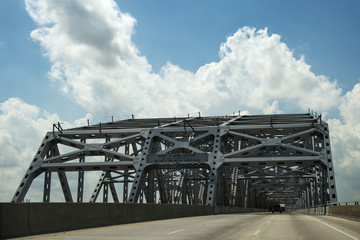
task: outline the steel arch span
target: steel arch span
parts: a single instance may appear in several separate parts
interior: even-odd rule
[[[133,119],[110,122],[70,129],[62,129],[60,125],[54,125],[53,130],[46,134],[41,144],[12,199],[12,202],[22,202],[35,178],[44,176],[43,202],[50,202],[52,174],[56,173],[60,182],[65,202],[101,201],[98,194],[102,194],[102,202],[157,203],[192,204],[266,208],[272,204],[283,203],[290,207],[297,205],[304,207],[319,205],[328,202],[337,202],[335,179],[328,124],[319,117],[311,114],[278,114],[276,115],[254,115],[203,117]],[[83,199],[85,187],[84,180],[88,171],[96,171],[100,174],[98,180],[91,190],[90,199]],[[69,182],[67,175],[75,171],[76,178]],[[69,186],[73,182],[77,186]]]

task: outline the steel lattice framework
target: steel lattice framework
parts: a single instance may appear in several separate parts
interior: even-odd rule
[[[57,173],[66,203],[74,201],[67,177],[68,172],[77,172],[77,195],[76,202],[83,202],[84,176],[88,171],[99,171],[100,175],[91,195],[90,202],[99,201],[98,196],[102,192],[104,202],[110,201],[110,193],[114,202],[131,202],[218,205],[245,207],[259,207],[263,208],[275,203],[284,203],[288,205],[314,206],[328,202],[337,202],[336,188],[328,125],[317,116],[310,114],[281,114],[269,115],[169,118],[133,119],[104,123],[65,130],[58,124],[53,126],[53,131],[47,133],[13,197],[12,202],[22,202],[34,179],[41,175],[44,177],[43,202],[50,202],[51,179],[52,173]]]

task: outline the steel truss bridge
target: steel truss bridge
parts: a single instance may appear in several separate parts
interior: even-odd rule
[[[229,206],[248,208],[265,208],[276,203],[284,203],[288,206],[309,207],[331,202],[337,202],[336,188],[328,125],[321,117],[310,114],[282,114],[278,115],[264,115],[168,118],[132,119],[110,122],[70,129],[62,129],[61,124],[54,125],[53,130],[46,134],[40,146],[13,197],[12,202],[22,202],[35,178],[44,176],[43,202],[50,202],[52,174],[56,173],[60,182],[65,202],[83,202],[84,190],[92,192],[90,199],[85,200],[92,202],[101,201],[98,194],[102,195],[102,202],[155,203],[190,204]],[[98,180],[91,189],[86,188],[85,173],[96,170],[99,174]],[[75,171],[76,179],[67,180],[70,173]],[[75,183],[75,187],[68,184]]]

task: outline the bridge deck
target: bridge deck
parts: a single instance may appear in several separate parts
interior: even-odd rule
[[[334,239],[360,239],[360,222],[325,216],[313,216],[293,214],[252,213],[251,214],[214,215],[208,216],[184,218],[146,222],[113,226],[100,228],[96,228],[55,234],[27,237],[21,239],[75,239],[134,239],[195,239],[199,240],[204,239],[226,239],[230,240],[235,239],[325,239],[329,240]]]

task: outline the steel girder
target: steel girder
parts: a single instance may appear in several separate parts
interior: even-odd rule
[[[59,124],[54,126],[53,131],[46,134],[26,173],[14,195],[12,202],[22,202],[34,179],[44,174],[44,202],[50,201],[51,183],[51,172],[57,172],[61,185],[65,201],[72,202],[73,198],[67,177],[68,172],[78,172],[76,202],[82,202],[85,188],[84,175],[89,171],[100,171],[99,179],[93,189],[89,202],[98,201],[99,192],[103,191],[103,202],[109,202],[109,189],[114,202],[131,202],[190,204],[225,205],[243,207],[266,207],[275,203],[285,203],[289,205],[302,204],[309,206],[330,202],[337,202],[335,179],[328,124],[319,117],[308,114],[282,114],[276,115],[234,116],[181,118],[132,119],[63,130]],[[118,192],[123,193],[120,198]]]

